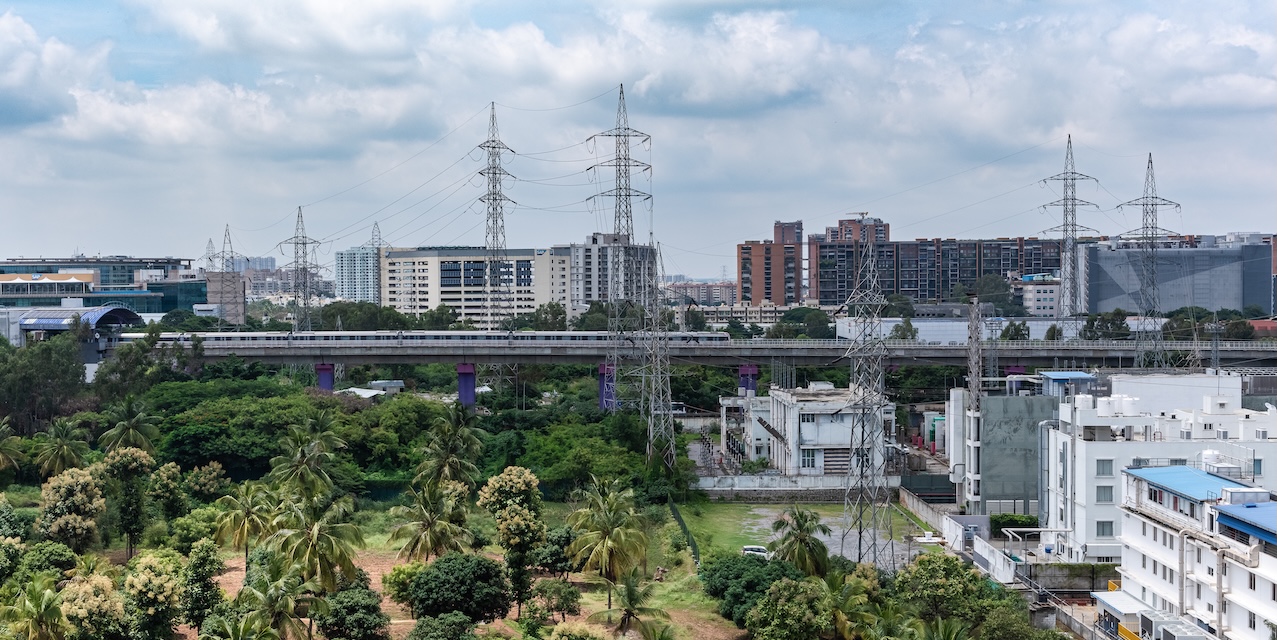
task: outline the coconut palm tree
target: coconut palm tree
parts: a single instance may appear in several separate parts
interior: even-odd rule
[[[429,433],[424,452],[424,460],[417,470],[416,482],[424,486],[446,480],[459,481],[473,489],[477,468],[475,463],[479,458],[482,446],[477,434],[481,431],[477,426],[477,417],[459,401],[448,407],[444,416],[438,417]]]
[[[922,623],[909,611],[890,601],[872,607],[875,620],[874,625],[865,631],[863,637],[867,640],[918,640]]]
[[[869,587],[863,579],[852,575],[839,573],[829,573],[823,583],[828,594],[834,619],[834,630],[837,637],[843,640],[862,640],[865,631],[873,626],[876,620],[871,608],[869,594]]]
[[[624,573],[621,580],[615,583],[609,581],[609,587],[617,592],[617,607],[598,612],[588,617],[589,622],[606,622],[610,624],[616,619],[615,633],[619,636],[624,636],[632,629],[639,630],[641,634],[646,630],[650,635],[655,619],[668,620],[670,616],[664,610],[648,606],[655,595],[654,583],[643,584],[641,571],[636,567]]]
[[[249,615],[236,621],[229,618],[217,618],[206,625],[198,636],[199,640],[280,640],[280,634],[269,627],[264,625],[257,619]]]
[[[364,547],[364,541],[360,527],[346,520],[353,509],[353,501],[347,496],[327,505],[322,511],[305,505],[293,504],[275,520],[281,528],[272,535],[272,540],[279,552],[291,562],[300,566],[304,579],[317,583],[322,590],[330,592],[336,590],[340,574],[355,575],[354,549]]]
[[[70,468],[78,468],[82,466],[84,456],[88,454],[87,432],[67,418],[56,418],[45,432],[38,433],[35,437],[37,441],[35,461],[43,475],[48,476],[56,475]]]
[[[264,484],[247,482],[235,487],[231,494],[219,498],[216,503],[224,509],[218,516],[216,523],[216,535],[219,541],[230,541],[234,548],[243,547],[247,566],[250,542],[258,540],[271,533],[279,502],[276,496]]]
[[[327,493],[333,485],[328,469],[335,459],[335,451],[345,447],[346,443],[331,430],[332,419],[327,411],[320,411],[315,418],[309,418],[303,425],[294,425],[282,440],[280,445],[285,453],[271,459],[272,470],[271,476],[281,484],[293,487],[305,496],[319,496]]]
[[[281,640],[294,640],[311,635],[306,619],[328,611],[327,601],[315,594],[321,590],[318,584],[303,578],[303,567],[292,563],[283,554],[277,553],[272,556],[252,583],[245,585],[236,598],[236,604],[251,610],[244,620],[256,623],[260,628],[276,630]]]
[[[825,543],[818,538],[817,534],[832,535],[830,527],[821,523],[819,514],[814,511],[793,506],[786,509],[781,516],[774,521],[772,528],[774,533],[779,535],[779,539],[772,542],[769,547],[778,558],[789,562],[809,576],[824,576],[828,567],[828,551]]]
[[[109,451],[122,447],[135,447],[154,454],[153,441],[159,438],[158,425],[160,421],[160,416],[146,414],[146,404],[130,395],[120,402],[109,407],[105,413],[112,428],[101,435],[99,441],[104,451]]]
[[[921,640],[968,640],[970,635],[968,626],[961,621],[938,618],[930,623],[925,623],[922,628]]]
[[[593,482],[584,493],[584,505],[568,516],[567,523],[582,534],[566,550],[576,561],[585,563],[583,570],[597,570],[600,576],[609,581],[608,608],[612,606],[612,585],[624,571],[643,562],[647,546],[647,538],[643,530],[642,518],[634,507],[632,489],[623,489],[618,480],[603,484],[593,477]]]
[[[26,461],[26,456],[22,442],[22,438],[14,434],[10,425],[10,416],[0,417],[0,470],[11,468],[19,468],[22,463]]]
[[[56,586],[57,577],[50,573],[42,573],[34,576],[22,587],[11,605],[0,607],[0,619],[9,624],[9,630],[13,637],[28,640],[63,640],[70,628],[60,608],[61,598]]]
[[[389,513],[394,517],[403,518],[407,521],[395,527],[391,532],[390,541],[405,540],[398,557],[411,561],[416,560],[428,561],[431,555],[440,555],[448,551],[459,551],[473,539],[468,530],[454,522],[458,506],[455,499],[436,483],[411,492],[413,499],[411,505],[393,507]]]

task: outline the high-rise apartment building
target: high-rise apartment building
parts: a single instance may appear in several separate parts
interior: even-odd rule
[[[416,315],[446,305],[458,314],[459,320],[473,322],[476,326],[486,327],[488,297],[486,278],[487,252],[483,247],[422,247],[413,249],[385,248],[381,252],[382,293],[383,305],[391,307],[402,313]],[[500,270],[511,277],[509,284],[513,313],[517,315],[532,313],[541,304],[560,300],[551,295],[554,272],[551,265],[552,250],[543,249],[507,249],[506,254],[509,262]]]
[[[618,247],[627,246],[635,269],[638,273],[656,260],[654,248],[646,245],[632,245],[620,235],[607,233],[594,233],[583,244],[557,245],[551,248],[547,263],[550,269],[552,300],[564,305],[568,311],[569,317],[576,317],[587,311],[591,303],[608,301],[611,282],[611,268],[614,261],[613,252],[618,251]]]
[[[381,284],[381,257],[382,247],[369,245],[365,245],[335,252],[335,293],[338,298],[354,302],[367,302],[380,305],[382,289]]]
[[[754,306],[762,305],[765,300],[776,306],[798,304],[802,299],[802,273],[803,269],[802,232],[802,222],[778,222],[774,223],[774,236],[772,240],[750,241],[737,245],[737,300],[741,303]]]

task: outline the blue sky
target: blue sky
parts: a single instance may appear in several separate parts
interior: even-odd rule
[[[616,87],[625,83],[631,125],[653,137],[633,153],[654,167],[635,184],[653,194],[650,208],[637,206],[635,229],[653,228],[671,272],[716,276],[740,240],[770,238],[772,220],[802,219],[810,233],[855,210],[888,219],[896,238],[1034,236],[1058,224],[1058,211],[1039,209],[1059,194],[1039,180],[1062,170],[1065,136],[1073,134],[1078,168],[1101,182],[1078,190],[1099,209],[1081,211],[1081,222],[1108,235],[1138,226],[1138,214],[1115,206],[1141,195],[1146,155],[1153,152],[1160,194],[1184,206],[1163,216],[1162,227],[1189,233],[1275,230],[1277,194],[1277,12],[1271,2],[973,2],[634,0],[628,2],[412,1],[153,0],[0,3],[0,216],[0,255],[131,254],[198,256],[229,224],[239,253],[279,255],[297,206],[304,204],[309,234],[325,241],[319,258],[366,240],[374,220],[397,246],[484,243],[476,146],[487,134],[485,105],[495,100],[503,140],[518,153],[509,158],[508,246],[524,247],[573,242],[610,227],[611,211],[588,203],[611,175],[587,170],[607,153],[585,140],[614,124]]]

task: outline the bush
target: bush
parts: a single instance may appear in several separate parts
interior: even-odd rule
[[[475,640],[476,636],[473,632],[473,622],[463,614],[456,612],[451,612],[434,617],[428,616],[420,618],[411,632],[407,635],[407,640]]]
[[[566,550],[578,538],[578,533],[570,527],[564,526],[548,530],[546,534],[545,543],[534,550],[532,556],[532,563],[541,571],[556,576],[565,576],[569,573],[580,569],[582,563],[573,561],[567,554]]]
[[[601,627],[579,622],[564,622],[555,626],[550,635],[548,640],[609,640],[611,636],[607,630]]]
[[[388,640],[390,617],[381,611],[381,596],[373,590],[356,585],[352,588],[342,590],[325,598],[330,608],[328,613],[316,615],[315,620],[321,633],[327,638],[346,640]]]
[[[1034,528],[1038,527],[1038,517],[1025,514],[1002,513],[1000,514],[994,514],[990,516],[991,535],[996,538],[1001,537],[1005,528]]]
[[[221,463],[215,461],[211,461],[203,466],[196,467],[187,473],[185,479],[186,490],[193,497],[204,502],[212,502],[224,494],[229,484]]]
[[[61,543],[53,541],[45,541],[31,546],[20,558],[14,577],[20,584],[26,582],[36,574],[48,571],[56,572],[60,580],[66,571],[75,567],[77,562],[77,556],[70,548]]]
[[[425,565],[419,562],[413,562],[396,566],[388,573],[382,575],[382,585],[388,597],[394,602],[410,609],[411,585],[416,576],[425,569]]]
[[[719,612],[723,617],[732,620],[739,628],[744,628],[747,614],[766,593],[773,583],[783,579],[803,580],[804,574],[788,562],[777,560],[768,561],[756,556],[728,555],[703,564],[700,575],[705,593],[720,600]]]
[[[24,523],[8,500],[4,493],[0,493],[0,538],[13,538],[24,539],[28,536],[29,530],[29,524]]]
[[[83,551],[97,540],[97,519],[105,510],[106,504],[101,491],[101,486],[89,471],[72,468],[50,479],[43,486],[41,492],[41,511],[37,524],[40,534],[49,539],[59,541],[77,551]]]
[[[464,614],[473,621],[491,622],[508,614],[511,603],[510,587],[503,564],[482,556],[464,555],[453,552],[445,555],[435,561],[413,579],[410,589],[410,606],[414,617],[436,616],[455,611]]]
[[[562,621],[566,621],[566,615],[578,615],[581,611],[580,606],[581,592],[568,581],[561,579],[552,579],[539,581],[533,590],[533,595],[541,601],[542,608],[549,614],[560,614]]]
[[[7,580],[10,576],[14,574],[18,568],[23,552],[19,542],[12,538],[0,539],[0,584]]]
[[[220,512],[215,507],[202,507],[172,521],[169,530],[169,538],[167,546],[183,554],[189,554],[194,543],[202,539],[214,537],[216,529],[216,520]]]

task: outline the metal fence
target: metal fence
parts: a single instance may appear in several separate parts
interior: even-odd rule
[[[683,533],[688,543],[695,564],[699,569],[701,558],[699,548],[694,538],[672,498],[667,497],[667,501],[672,515]]]

